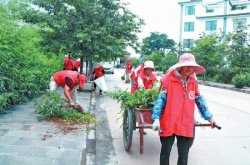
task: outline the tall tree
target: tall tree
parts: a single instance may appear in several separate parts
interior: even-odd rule
[[[143,43],[141,47],[141,54],[145,55],[149,55],[153,53],[155,51],[162,52],[164,54],[171,51],[174,48],[175,44],[174,40],[167,38],[169,37],[165,34],[161,34],[158,32],[151,32],[150,36],[143,39]]]
[[[125,4],[120,3],[119,0],[73,0],[75,1],[67,0],[31,0],[28,4],[32,3],[34,5],[27,7],[24,13],[24,19],[28,22],[36,24],[41,28],[42,33],[46,39],[44,45],[46,45],[48,50],[55,52],[62,52],[64,53],[71,52],[74,57],[81,57],[82,61],[83,59],[91,61],[92,60],[110,59],[115,56],[121,56],[128,45],[135,48],[138,46],[136,33],[140,31],[140,27],[144,22],[127,9]]]
[[[209,76],[212,77],[216,74],[216,70],[219,68],[220,68],[225,65],[225,59],[224,61],[225,54],[226,44],[222,43],[222,38],[219,36],[213,34],[209,35],[207,35],[203,34],[201,38],[195,41],[195,47],[191,49],[191,52],[196,56],[196,60],[197,60],[199,64],[206,68],[207,72],[205,73]],[[205,76],[204,79],[205,81]]]
[[[147,56],[146,56],[145,60],[152,60],[154,63],[156,71],[157,70],[161,70],[162,63],[163,57],[164,56],[162,52],[156,51],[153,52],[153,53]]]
[[[250,70],[250,43],[249,45],[250,39],[250,35],[242,30],[238,30],[240,31],[237,31],[228,35],[228,38],[230,42],[231,40],[231,44],[229,48],[228,55],[228,61],[229,61],[228,65],[233,68],[237,73],[241,74]]]

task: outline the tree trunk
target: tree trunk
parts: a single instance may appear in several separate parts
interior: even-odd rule
[[[80,74],[83,74],[83,61],[84,63],[83,58],[83,54],[80,58]]]
[[[93,61],[91,59],[89,62],[89,74],[90,76],[93,72]]]
[[[88,68],[89,62],[90,61],[86,60],[86,70],[85,75],[88,76]]]
[[[243,71],[242,67],[243,63],[243,53],[241,49],[240,54],[240,74],[242,74],[242,69]]]
[[[206,79],[206,73],[203,73],[203,83],[205,83]]]

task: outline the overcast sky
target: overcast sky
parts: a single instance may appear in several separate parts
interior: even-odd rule
[[[137,15],[145,21],[145,25],[142,28],[142,33],[137,36],[141,39],[150,35],[150,32],[158,32],[167,34],[169,38],[173,39],[177,42],[178,42],[179,32],[179,21],[180,7],[177,0],[121,0],[121,2],[127,2],[129,3],[128,8],[130,11]]]
[[[129,3],[127,7],[132,12],[137,15],[144,20],[145,24],[142,28],[142,33],[138,34],[139,40],[139,42],[142,42],[142,39],[149,36],[151,31],[152,32],[158,32],[166,34],[169,38],[174,40],[178,43],[179,33],[180,9],[180,7],[178,4],[178,0],[121,0],[121,2]],[[131,53],[132,56],[139,56],[141,55],[135,53],[133,49],[128,47],[127,51]]]

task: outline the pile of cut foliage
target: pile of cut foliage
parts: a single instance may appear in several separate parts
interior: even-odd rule
[[[51,120],[52,118],[52,121],[56,119],[62,119],[66,120],[67,124],[82,124],[95,123],[95,118],[93,114],[89,113],[79,113],[77,108],[71,108],[68,103],[55,92],[51,91],[47,91],[41,98],[39,98],[34,101],[36,106],[37,106],[36,112],[41,115],[38,117],[43,120]]]

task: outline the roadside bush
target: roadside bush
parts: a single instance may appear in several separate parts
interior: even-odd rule
[[[232,79],[235,75],[235,70],[231,68],[223,68],[219,70],[216,76],[217,78],[217,82],[225,83],[228,84],[232,83]]]
[[[241,74],[234,76],[232,80],[233,85],[234,84],[236,88],[242,88],[247,85],[247,75],[245,74]]]
[[[246,78],[247,76],[246,81],[246,86],[249,87],[250,87],[250,73],[246,74],[247,75]]]
[[[0,67],[1,65],[0,74],[0,113],[5,111],[13,105],[21,103],[33,98],[38,95],[46,89],[47,89],[52,73],[60,69],[63,58],[53,55],[47,56],[42,53],[43,49],[39,46],[42,39],[39,33],[36,28],[32,26],[27,24],[23,25],[18,24],[19,21],[6,10],[0,2]]]

